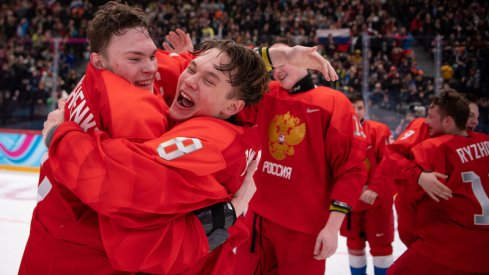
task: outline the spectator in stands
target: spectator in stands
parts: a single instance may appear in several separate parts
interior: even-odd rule
[[[195,44],[205,39],[201,29],[206,28],[205,35],[213,32],[216,37],[257,45],[273,43],[278,35],[306,43],[317,43],[316,29],[347,28],[351,30],[351,45],[346,45],[346,49],[362,49],[361,29],[371,34],[371,55],[370,64],[381,64],[386,68],[396,66],[402,80],[407,76],[406,66],[414,68],[411,73],[414,78],[419,69],[410,46],[414,44],[410,35],[411,32],[415,41],[427,46],[430,53],[432,49],[432,37],[437,34],[446,34],[443,40],[443,59],[454,71],[449,86],[464,91],[469,89],[480,97],[489,87],[484,68],[488,37],[484,30],[489,29],[489,22],[481,19],[489,17],[488,3],[473,0],[465,1],[460,0],[430,3],[426,0],[402,1],[386,4],[367,5],[366,0],[341,2],[309,1],[306,5],[300,1],[262,2],[257,0],[237,1],[203,2],[203,5],[178,4],[169,2],[157,3],[146,0],[137,2],[154,16],[156,28],[152,31],[160,44],[170,30],[181,27],[191,34]],[[0,63],[8,62],[5,56],[16,55],[27,52],[37,60],[49,61],[53,59],[52,45],[48,43],[53,37],[60,36],[74,42],[74,38],[84,38],[89,16],[100,3],[89,1],[24,1],[22,5],[11,2],[3,4],[0,13],[0,41],[6,41],[0,47]],[[351,75],[345,90],[352,89],[350,82],[359,85],[364,69],[357,59],[352,59],[348,53],[342,55],[336,54],[344,46],[335,43],[334,36],[319,39],[324,43],[327,57],[339,66],[349,69],[352,63],[356,64],[357,74]],[[61,50],[61,56],[68,58],[73,50],[73,65],[76,69],[83,60],[86,47],[80,44],[66,44]],[[71,59],[61,58],[59,75],[63,80],[69,74]],[[378,78],[369,80],[371,90],[376,83],[385,81],[381,72],[371,68],[371,75],[378,73]],[[402,110],[402,102],[382,104],[391,109]],[[459,10],[462,4],[478,12],[473,14]],[[19,106],[27,106],[21,95]],[[22,95],[25,90],[21,84],[19,90]],[[427,87],[426,81],[420,86]],[[9,68],[13,65],[10,58]],[[428,78],[428,71],[423,78]],[[22,52],[16,50],[23,47]]]

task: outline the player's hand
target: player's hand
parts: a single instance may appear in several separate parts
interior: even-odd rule
[[[168,35],[165,36],[167,42],[163,42],[162,45],[163,48],[168,51],[180,54],[181,53],[189,52],[193,52],[194,51],[194,47],[191,39],[189,34],[184,32],[183,30],[177,28],[175,31],[171,31]]]
[[[298,46],[291,47],[285,46],[281,47],[280,46],[276,47],[273,47],[269,49],[273,65],[276,66],[287,64],[301,68],[317,70],[321,72],[327,81],[335,81],[339,79],[337,74],[329,61],[327,60],[317,52],[317,46],[312,47]],[[278,53],[278,55],[274,55],[273,51],[280,51],[281,49],[284,53]],[[283,55],[284,60],[279,56]],[[273,57],[277,56],[278,60]]]
[[[373,205],[378,195],[376,192],[368,189],[364,190],[360,197],[360,200],[365,203],[368,204]]]
[[[323,260],[333,255],[337,249],[338,243],[338,231],[326,225],[320,232],[317,237],[314,250],[314,258],[317,260]]]
[[[66,98],[62,98],[58,100],[58,108],[59,110],[63,110],[66,104],[67,100]]]
[[[62,107],[57,109],[49,113],[47,119],[43,124],[43,128],[42,133],[44,143],[46,144],[46,139],[47,135],[53,127],[54,127],[64,122],[64,108],[65,102],[60,105],[60,104],[57,105]]]
[[[452,190],[442,183],[439,179],[446,179],[448,176],[437,172],[421,172],[421,173],[418,179],[418,183],[428,195],[431,198],[437,202],[440,202],[439,198],[447,200],[452,197]]]
[[[49,130],[53,127],[60,124],[65,121],[64,120],[64,108],[66,104],[66,99],[63,98],[58,100],[58,109],[55,110],[49,113],[47,118],[43,125],[43,129],[42,131],[43,135]]]
[[[237,192],[234,195],[231,201],[235,209],[236,216],[240,216],[246,211],[247,207],[253,196],[256,191],[256,186],[254,181],[253,176],[257,168],[261,158],[261,151],[259,151],[256,156],[249,164],[247,168],[245,177],[241,186]]]

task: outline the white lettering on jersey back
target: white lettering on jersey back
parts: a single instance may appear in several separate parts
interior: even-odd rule
[[[87,131],[97,126],[94,120],[94,116],[86,103],[86,100],[82,88],[82,84],[85,77],[84,75],[73,90],[68,99],[66,104],[69,111],[69,120],[75,122],[85,131]],[[48,195],[52,188],[52,185],[47,176],[45,176],[41,182],[38,187],[37,201],[40,202]],[[41,160],[41,164],[43,164],[47,161],[49,156],[47,151],[43,156]]]
[[[289,167],[274,163],[273,162],[265,161],[263,164],[262,172],[268,173],[268,174],[284,178],[290,180],[292,172],[292,167]]]
[[[484,157],[489,156],[489,141],[483,141],[485,142],[481,142],[474,144],[473,144],[460,148],[456,149],[456,151],[462,163],[467,163],[465,162],[476,160],[474,159],[479,159]]]
[[[82,84],[84,77],[83,77],[74,89],[68,100],[67,104],[69,112],[69,120],[77,123],[84,131],[88,131],[96,126],[96,123],[94,119],[94,116],[90,110],[85,98],[84,93],[82,89]]]

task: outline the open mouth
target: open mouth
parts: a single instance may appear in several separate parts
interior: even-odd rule
[[[190,108],[194,106],[195,104],[193,100],[185,93],[182,90],[179,94],[177,99],[177,103],[181,106],[185,108]]]

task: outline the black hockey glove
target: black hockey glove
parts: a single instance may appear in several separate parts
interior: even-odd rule
[[[218,247],[222,244],[228,239],[229,235],[227,231],[231,225],[233,225],[237,219],[235,211],[233,205],[229,202],[224,203],[218,203],[206,208],[195,211],[195,213],[201,222],[207,236],[209,245],[209,251],[211,251]]]

